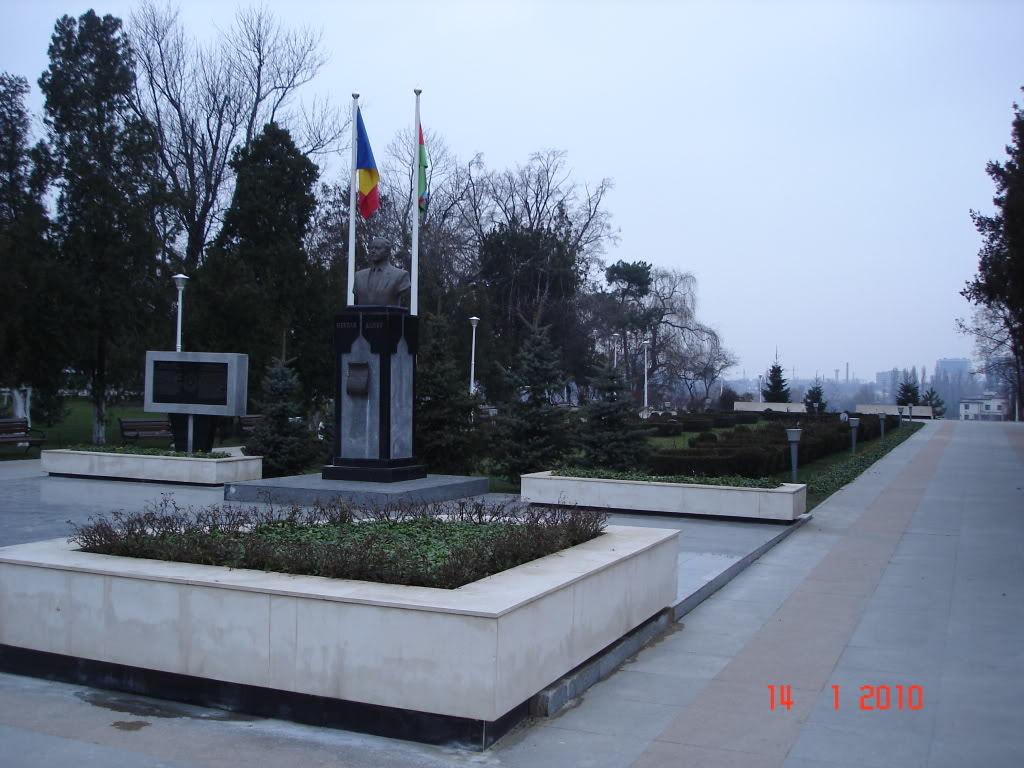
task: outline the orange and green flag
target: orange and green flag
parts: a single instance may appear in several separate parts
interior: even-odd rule
[[[361,110],[357,110],[357,161],[356,165],[358,177],[358,211],[365,221],[379,206],[378,182],[380,178],[369,142],[361,115]]]

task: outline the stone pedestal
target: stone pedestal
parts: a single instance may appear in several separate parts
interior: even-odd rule
[[[413,454],[413,411],[415,366],[418,338],[418,318],[410,316],[407,309],[395,306],[366,306],[353,306],[335,316],[334,329],[335,391],[335,441],[333,462],[322,468],[322,479],[389,483],[426,477],[426,466],[418,464]]]

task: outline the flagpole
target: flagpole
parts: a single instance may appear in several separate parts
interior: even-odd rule
[[[349,232],[347,274],[347,284],[346,307],[355,305],[354,294],[356,227],[356,210],[358,203],[357,174],[357,161],[358,137],[357,133],[359,93],[353,93],[351,153],[351,162]]]
[[[419,189],[418,185],[419,177],[420,139],[421,130],[420,121],[420,99],[421,89],[414,89],[415,99],[415,123],[413,139],[413,168],[411,185],[412,189],[412,234],[410,315],[414,316],[418,315],[418,259],[419,221],[420,217],[419,208]]]

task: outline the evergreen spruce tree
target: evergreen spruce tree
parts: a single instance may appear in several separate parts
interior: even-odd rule
[[[247,456],[263,456],[263,477],[274,477],[301,473],[316,457],[317,449],[303,420],[292,422],[291,418],[300,416],[300,387],[297,374],[289,368],[288,361],[273,359],[262,381],[263,400],[258,404],[263,416],[242,451]]]
[[[933,416],[937,418],[944,416],[946,410],[944,401],[933,388],[929,388],[924,394],[921,399],[921,405],[932,407]]]
[[[896,400],[896,404],[905,406],[910,405],[916,405],[920,404],[920,396],[918,384],[908,378],[900,384]]]
[[[498,435],[495,458],[503,473],[511,482],[517,482],[522,474],[551,468],[560,463],[571,445],[566,411],[552,403],[551,394],[563,390],[564,378],[557,352],[550,341],[546,327],[536,327],[525,340],[516,358],[512,372],[507,374],[510,391],[517,394],[499,410]]]
[[[445,316],[427,315],[422,339],[417,356],[415,416],[416,420],[415,451],[417,458],[435,472],[461,474],[472,470],[478,455],[480,435],[475,414],[478,399],[468,394],[465,380],[456,362],[449,340],[451,333],[450,324]]]
[[[819,413],[827,410],[827,403],[824,399],[822,384],[815,383],[807,392],[803,400],[808,413]]]
[[[615,368],[609,364],[601,369],[593,382],[597,397],[589,402],[582,410],[583,420],[579,427],[578,442],[582,455],[581,463],[585,466],[619,470],[642,470],[650,451],[647,437],[651,430],[644,426],[633,403],[627,386]]]
[[[763,398],[764,402],[773,403],[790,403],[790,391],[786,384],[781,364],[776,360],[770,368],[767,381],[767,388],[763,390]]]

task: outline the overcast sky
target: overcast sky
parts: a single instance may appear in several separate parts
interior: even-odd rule
[[[890,367],[932,366],[939,357],[971,356],[971,342],[955,333],[954,319],[971,311],[957,291],[975,272],[979,242],[968,213],[971,208],[990,211],[993,186],[984,171],[987,160],[1002,158],[1024,74],[1024,2],[981,0],[758,2],[675,2],[567,0],[325,2],[268,0],[266,5],[288,24],[321,27],[330,60],[314,87],[343,103],[359,90],[370,140],[380,153],[397,130],[413,123],[413,87],[423,88],[422,119],[464,160],[481,151],[489,167],[502,168],[523,162],[537,149],[564,149],[576,180],[593,183],[609,176],[616,186],[606,202],[622,238],[605,256],[695,272],[699,282],[699,316],[719,330],[749,376],[763,370],[775,356],[801,378],[846,367],[863,379]],[[54,22],[61,14],[79,15],[90,7],[48,0],[7,1],[0,36],[0,69],[29,78],[35,106],[41,104],[35,82],[48,63],[46,53]],[[198,37],[229,26],[236,2],[181,0],[182,17]],[[135,3],[116,0],[93,8],[127,19]]]

